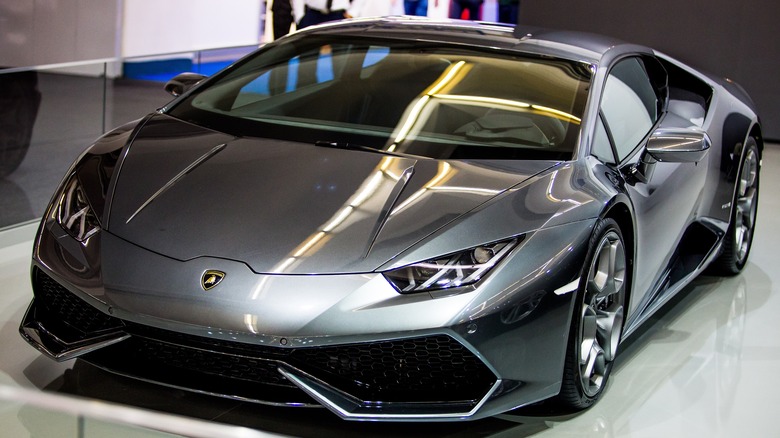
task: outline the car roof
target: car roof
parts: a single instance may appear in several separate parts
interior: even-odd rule
[[[591,33],[555,30],[529,26],[521,26],[460,20],[441,20],[424,17],[399,16],[337,21],[305,29],[301,32],[312,33],[365,36],[369,35],[386,38],[396,38],[408,40],[462,44],[551,56],[598,64],[607,52],[644,51],[651,53],[650,49],[626,43],[618,39]]]

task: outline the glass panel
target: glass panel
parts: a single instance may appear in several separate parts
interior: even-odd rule
[[[180,416],[146,410],[99,400],[95,401],[51,392],[6,385],[0,382],[0,433],[3,437],[74,438],[120,437],[127,438],[166,438],[179,437],[204,438],[220,437],[225,438],[255,438],[278,437],[282,435]]]
[[[577,137],[591,73],[587,66],[576,62],[544,58],[509,56],[460,47],[422,47],[413,43],[372,39],[346,41],[324,37],[301,37],[298,41],[268,49],[247,59],[229,74],[208,85],[169,112],[173,116],[236,135],[248,135],[314,143],[318,141],[350,143],[438,158],[570,159]]]
[[[86,146],[102,133],[104,121],[104,68],[103,63],[72,68],[54,68],[33,70],[17,73],[0,73],[0,101],[0,158],[3,176],[0,180],[0,196],[3,200],[3,207],[0,211],[0,227],[33,219],[42,216],[47,203],[70,164]]]
[[[69,438],[75,438],[79,437],[78,419],[74,416],[42,407],[33,406],[28,404],[15,403],[0,399],[0,434],[4,437],[21,437],[52,438],[56,437]]]
[[[41,217],[48,202],[73,160],[101,134],[115,127],[140,118],[167,104],[173,98],[163,90],[164,81],[183,71],[192,71],[210,75],[215,73],[239,58],[255,50],[256,45],[167,55],[163,59],[153,58],[118,59],[111,62],[81,62],[58,65],[0,70],[0,197],[3,201],[3,207],[0,211],[0,228]]]
[[[180,435],[157,431],[130,425],[97,420],[86,418],[84,419],[83,438],[101,438],[110,437],[133,438],[171,438],[182,437],[185,435]]]
[[[607,80],[602,100],[601,107],[616,147],[619,159],[622,160],[630,154],[649,131],[657,119],[656,102],[656,96],[645,71],[639,60],[632,58],[621,62],[613,68]]]

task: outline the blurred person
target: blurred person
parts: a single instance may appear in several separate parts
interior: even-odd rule
[[[485,0],[453,0],[450,9],[450,18],[461,19],[464,10],[469,11],[469,20],[478,20],[480,17],[480,9],[484,1]]]
[[[292,4],[291,4],[290,0],[272,0],[271,11],[272,11],[273,29],[273,34],[274,40],[281,38],[289,33],[293,20]]]
[[[517,24],[519,13],[520,0],[499,0],[498,9],[498,21],[502,23]]]
[[[427,16],[428,6],[428,0],[404,0],[404,10],[406,15]]]
[[[306,27],[323,23],[353,17],[348,13],[351,6],[350,0],[292,0],[293,15],[297,23],[297,28],[302,29]]]

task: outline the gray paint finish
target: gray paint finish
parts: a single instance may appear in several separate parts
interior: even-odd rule
[[[129,241],[179,260],[189,260],[206,255],[245,262],[256,272],[289,274],[371,272],[412,245],[460,216],[551,165],[544,161],[520,163],[503,168],[477,162],[441,161],[317,147],[313,145],[263,139],[236,139],[163,116],[156,116],[141,129],[122,165],[111,210],[110,231]],[[226,143],[225,147],[173,182],[174,178],[217,146]],[[406,182],[400,176],[411,168],[411,178]]]

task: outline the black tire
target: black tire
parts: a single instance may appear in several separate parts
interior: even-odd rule
[[[731,276],[738,274],[744,267],[747,262],[752,243],[757,215],[759,189],[760,157],[756,141],[751,136],[745,144],[741,157],[737,177],[730,222],[727,233],[724,237],[721,253],[710,267],[709,272],[716,275]]]
[[[612,219],[607,218],[599,221],[593,231],[577,294],[567,348],[566,358],[561,390],[557,400],[567,407],[578,410],[587,408],[597,401],[605,388],[617,351],[623,328],[623,318],[629,284],[630,274],[628,259],[622,233],[617,223]]]

